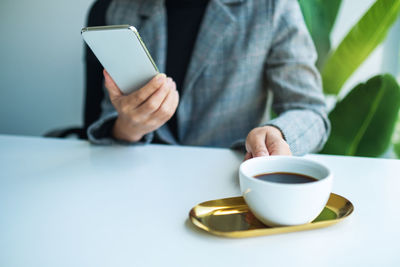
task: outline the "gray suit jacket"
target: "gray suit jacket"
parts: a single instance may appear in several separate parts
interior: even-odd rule
[[[329,127],[319,73],[315,68],[316,54],[314,46],[305,25],[297,0],[210,0],[203,19],[183,86],[183,91],[177,111],[178,129],[178,141],[173,138],[167,126],[145,136],[143,143],[151,142],[155,134],[166,143],[199,146],[230,147],[242,144],[250,130],[258,126],[273,125],[281,130],[294,155],[316,151],[324,145],[328,135]],[[166,11],[162,0],[114,0],[108,9],[106,18],[108,24],[130,24],[137,28],[161,72],[165,71],[167,34]],[[115,119],[117,114],[106,96],[103,106],[103,116],[88,129],[89,140],[97,144],[110,144],[117,141],[99,134],[107,121]],[[267,103],[273,94],[272,108],[279,116],[269,121]]]

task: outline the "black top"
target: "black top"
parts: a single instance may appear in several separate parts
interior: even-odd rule
[[[169,76],[173,78],[176,83],[178,92],[182,95],[182,89],[185,77],[189,64],[202,19],[209,1],[207,0],[166,0],[165,4],[167,12],[167,50],[166,73]],[[167,123],[173,135],[177,139],[177,126],[176,112],[174,115]]]

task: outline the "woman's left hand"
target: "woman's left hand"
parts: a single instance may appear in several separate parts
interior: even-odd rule
[[[246,139],[246,148],[247,152],[245,156],[245,160],[255,157],[267,156],[272,155],[292,155],[289,146],[286,141],[285,141],[281,132],[278,128],[271,126],[265,126],[261,127],[258,127],[251,130]]]

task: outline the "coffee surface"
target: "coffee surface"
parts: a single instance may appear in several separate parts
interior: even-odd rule
[[[308,183],[318,181],[318,179],[308,176],[301,174],[294,173],[280,172],[277,172],[273,173],[265,173],[253,176],[256,178],[265,181],[288,184],[295,184]]]

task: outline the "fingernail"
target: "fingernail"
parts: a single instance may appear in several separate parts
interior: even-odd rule
[[[167,76],[163,73],[159,73],[161,74],[158,74],[156,79],[157,81],[161,81],[165,79],[166,77]]]

